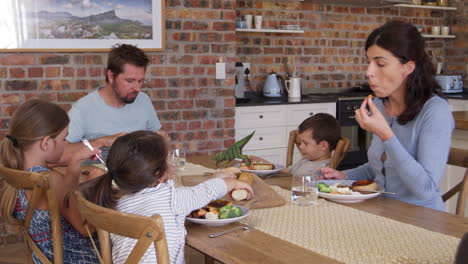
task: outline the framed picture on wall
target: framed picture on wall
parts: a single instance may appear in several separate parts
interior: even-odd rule
[[[165,49],[165,33],[164,0],[0,0],[0,52],[84,52],[100,52],[109,50],[114,44],[119,43],[133,44],[145,50],[152,51],[160,51]]]

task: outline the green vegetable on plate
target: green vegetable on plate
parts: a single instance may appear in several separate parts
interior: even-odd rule
[[[228,206],[221,207],[219,210],[219,218],[221,219],[225,219],[237,217],[242,216],[242,212],[240,208],[235,206],[227,205]]]
[[[329,186],[326,183],[320,182],[316,185],[318,186],[319,192],[328,193],[330,193],[332,191]]]

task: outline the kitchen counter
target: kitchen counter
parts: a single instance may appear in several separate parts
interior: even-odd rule
[[[463,93],[447,94],[444,95],[449,99],[467,100],[468,100],[468,92],[463,92]]]
[[[236,107],[253,106],[275,105],[296,104],[324,103],[337,102],[337,99],[329,96],[317,94],[304,94],[300,99],[296,99],[292,100],[286,97],[270,98],[251,94],[243,98],[236,98]],[[443,94],[449,99],[468,100],[468,90],[465,88],[463,93],[447,94]],[[349,92],[344,92],[342,94],[346,94]],[[353,94],[351,91],[349,94]]]
[[[236,107],[251,106],[279,105],[290,104],[302,104],[319,103],[323,103],[336,102],[336,99],[329,98],[325,98],[313,96],[303,95],[301,98],[292,100],[285,97],[271,98],[255,96],[243,98],[236,98]]]

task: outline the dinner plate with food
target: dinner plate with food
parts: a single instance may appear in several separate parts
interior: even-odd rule
[[[232,202],[224,200],[216,200],[211,202],[207,205],[197,210],[192,211],[186,218],[187,221],[199,224],[210,226],[220,226],[228,224],[239,221],[247,217],[249,213],[249,209],[245,207],[237,205],[232,204]]]
[[[363,201],[367,199],[373,198],[381,194],[385,189],[381,186],[377,185],[375,181],[365,180],[356,181],[352,180],[319,180],[317,186],[318,186],[319,196],[327,199],[333,201],[343,203],[354,203]]]
[[[276,164],[258,161],[253,161],[248,167],[245,163],[237,164],[234,166],[240,168],[241,171],[245,171],[253,173],[263,178],[269,178],[266,176],[271,176],[271,175],[280,171],[285,168],[283,165]]]

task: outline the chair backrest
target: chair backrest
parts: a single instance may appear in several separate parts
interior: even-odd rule
[[[125,263],[138,263],[152,243],[154,244],[158,264],[164,264],[169,263],[169,256],[166,237],[164,229],[162,217],[159,215],[155,215],[148,217],[122,212],[97,205],[87,200],[78,190],[74,192],[78,208],[84,220],[96,228],[100,243],[102,260],[105,263],[112,263],[112,251],[110,239],[110,233],[117,234],[121,236],[129,237],[138,240],[128,257]]]
[[[330,165],[331,168],[336,169],[345,156],[349,148],[350,142],[348,138],[342,137],[338,142],[336,147],[332,154]],[[299,146],[300,142],[298,135],[298,130],[294,130],[290,132],[289,137],[287,152],[286,167],[290,166],[292,164],[293,160],[294,150],[294,146]]]
[[[51,188],[51,181],[49,181],[49,173],[47,172],[38,173],[14,169],[3,167],[5,166],[0,166],[0,177],[13,187],[17,189],[24,189],[32,191],[31,199],[28,202],[25,219],[21,221],[22,228],[29,247],[43,263],[52,263],[43,253],[35,243],[30,235],[28,231],[31,224],[33,213],[37,207],[39,199],[43,193],[46,193],[48,202],[48,210],[50,214],[51,222],[54,257],[54,263],[63,263],[63,251],[61,227],[59,205],[53,188]]]
[[[452,148],[451,147],[447,164],[466,168],[462,181],[457,184],[452,188],[441,196],[444,202],[451,198],[453,196],[458,193],[459,194],[457,199],[456,210],[456,215],[464,216],[465,207],[466,205],[466,201],[468,198],[468,150],[466,149]]]

